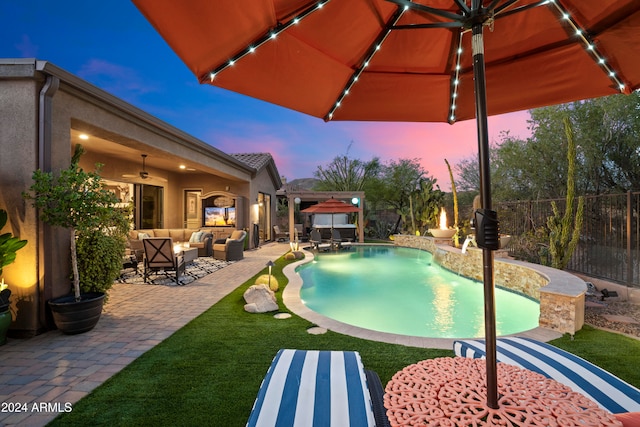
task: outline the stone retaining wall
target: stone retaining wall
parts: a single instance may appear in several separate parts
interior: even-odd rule
[[[497,286],[513,290],[540,301],[540,311],[539,326],[563,333],[575,334],[584,325],[584,308],[586,288],[584,281],[573,275],[560,270],[524,262],[501,258],[502,252],[497,250],[494,254],[494,277]],[[449,240],[442,240],[431,237],[404,235],[394,235],[394,245],[421,249],[432,253],[435,262],[444,267],[463,276],[479,281],[483,281],[483,271],[482,250],[475,248],[467,248],[466,254],[448,244]]]

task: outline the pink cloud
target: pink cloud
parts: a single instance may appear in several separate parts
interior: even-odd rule
[[[442,190],[450,191],[450,180],[444,159],[448,160],[453,168],[462,160],[477,155],[478,149],[476,123],[474,119],[452,125],[440,123],[335,122],[329,124],[313,119],[285,124],[274,124],[243,119],[241,123],[228,123],[225,129],[217,128],[210,132],[206,140],[211,141],[216,148],[229,153],[252,152],[268,152],[272,154],[279,172],[289,180],[312,177],[318,166],[327,164],[337,156],[347,154],[351,157],[367,161],[378,156],[383,162],[405,158],[418,158],[429,175],[434,177]],[[492,143],[499,141],[501,132],[508,130],[511,136],[523,138],[530,136],[527,126],[528,112],[519,112],[489,118],[489,138]]]
[[[293,172],[296,168],[297,162],[297,153],[287,148],[290,144],[286,141],[270,135],[265,135],[264,132],[257,132],[253,135],[261,135],[257,136],[250,135],[244,136],[229,134],[222,135],[218,132],[214,131],[211,139],[216,141],[214,146],[223,152],[232,154],[245,153],[258,153],[265,152],[271,154],[280,174],[291,177]]]
[[[476,120],[469,120],[452,125],[441,123],[362,123],[357,125],[357,132],[362,140],[366,141],[367,149],[383,160],[387,160],[403,158],[416,158],[421,159],[421,164],[428,174],[436,179],[441,188],[446,191],[450,190],[450,178],[444,159],[446,158],[454,169],[455,179],[455,165],[463,159],[478,155],[478,143]],[[500,142],[502,132],[507,131],[514,137],[527,138],[531,134],[527,127],[527,121],[530,117],[527,111],[489,117],[488,126],[490,143]]]

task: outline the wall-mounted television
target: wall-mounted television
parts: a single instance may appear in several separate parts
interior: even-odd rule
[[[236,211],[234,207],[204,207],[204,226],[236,226]]]

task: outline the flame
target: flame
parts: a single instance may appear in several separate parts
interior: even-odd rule
[[[447,216],[444,207],[442,209],[441,207],[440,220],[439,222],[440,224],[439,228],[442,230],[446,230],[448,229],[447,224]]]

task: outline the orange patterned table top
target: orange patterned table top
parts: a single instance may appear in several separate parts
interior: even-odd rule
[[[444,426],[623,426],[613,415],[598,407],[596,403],[556,381],[537,373],[502,363],[498,363],[498,375],[499,409],[491,409],[486,404],[486,360],[457,357],[430,359],[411,365],[396,373],[385,388],[384,404],[392,426],[413,426],[417,425]]]

